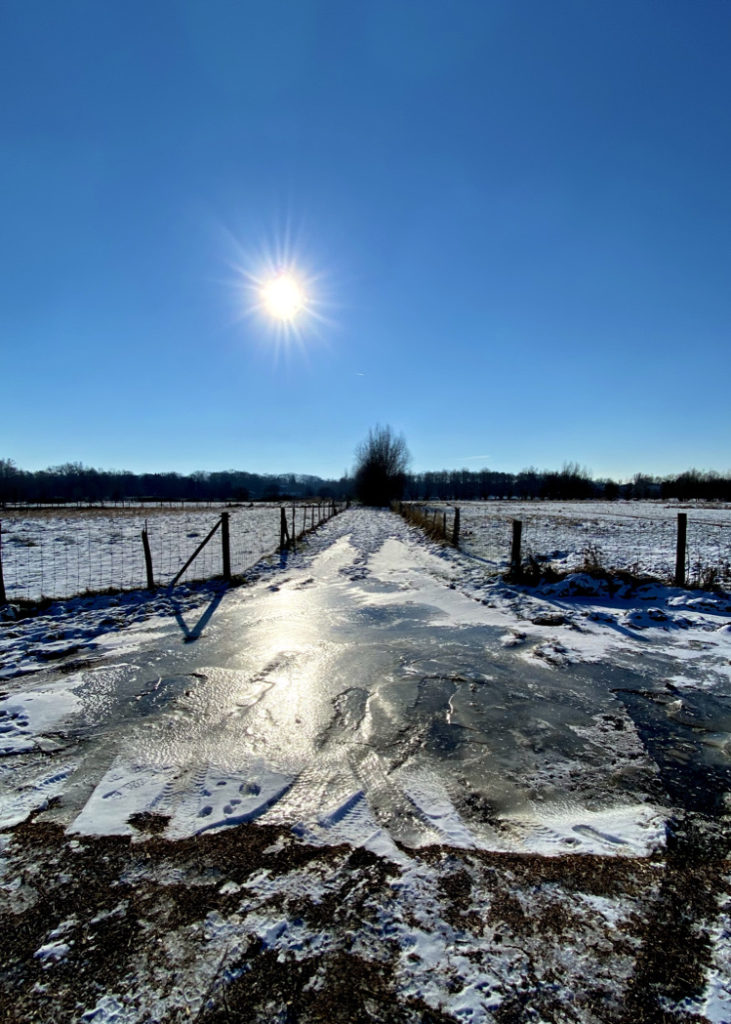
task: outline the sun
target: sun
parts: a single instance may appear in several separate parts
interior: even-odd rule
[[[264,283],[261,289],[261,300],[264,308],[268,314],[278,320],[287,322],[292,321],[305,306],[306,298],[303,288],[291,274],[281,273]]]

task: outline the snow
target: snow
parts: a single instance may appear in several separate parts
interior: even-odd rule
[[[165,584],[171,580],[226,510],[229,514],[232,571],[239,574],[254,565],[262,556],[275,550],[279,542],[280,509],[278,505],[258,505],[250,507],[157,509],[93,510],[67,511],[63,513],[4,511],[2,519],[3,567],[6,591],[9,600],[19,599],[34,600],[42,597],[66,597],[85,592],[110,588],[132,589],[146,586],[146,571],[141,533],[147,529],[156,583]],[[215,536],[183,577],[184,581],[207,578],[222,572],[220,540]],[[297,514],[298,531],[304,515],[300,510]]]
[[[110,995],[106,995],[102,997],[94,1008],[85,1012],[81,1016],[81,1020],[87,1024],[122,1024],[122,1022],[129,1019],[124,1012],[124,1005],[114,996]]]
[[[42,737],[55,729],[75,712],[79,703],[68,682],[59,682],[37,689],[31,689],[21,693],[0,698],[0,755],[15,754],[36,749]]]
[[[567,802],[562,810],[548,812],[537,806],[529,814],[511,816],[504,822],[511,833],[520,835],[520,848],[547,856],[566,851],[598,855],[615,854],[638,856],[647,856],[665,845],[665,817],[658,809],[641,804],[625,806],[617,805],[608,810],[593,811]]]
[[[523,521],[523,550],[547,561],[558,570],[575,570],[583,564],[587,554],[596,556],[600,564],[606,568],[633,570],[666,579],[674,574],[677,514],[682,510],[688,517],[688,564],[693,572],[700,565],[726,564],[726,578],[731,557],[731,509],[727,506],[683,506],[655,501],[590,501],[572,502],[490,501],[458,503],[461,514],[461,547],[473,556],[483,559],[494,568],[507,568],[510,556],[511,520],[516,519]],[[438,503],[430,503],[430,507],[446,507]]]
[[[345,844],[391,866],[390,897],[369,907],[369,919],[352,936],[350,951],[369,958],[377,934],[395,954],[398,999],[415,999],[466,1024],[486,1022],[531,963],[525,936],[500,945],[490,921],[492,889],[473,890],[482,929],[469,933],[447,914],[440,892],[456,850],[469,874],[486,854],[552,859],[574,855],[661,865],[668,822],[693,804],[679,808],[666,784],[667,768],[691,763],[719,788],[728,809],[731,771],[731,599],[722,593],[685,592],[658,582],[614,592],[585,573],[535,590],[503,583],[469,554],[425,542],[416,531],[391,514],[354,510],[330,522],[293,556],[261,565],[246,587],[185,589],[173,606],[170,597],[76,600],[3,626],[0,641],[6,691],[0,699],[0,828],[16,826],[36,811],[39,821],[59,823],[81,845],[94,836],[133,837],[132,849],[150,838],[142,822],[154,820],[162,839],[173,841],[263,825],[280,831],[267,856],[283,856],[291,841],[330,851]],[[202,922],[212,973],[230,948],[252,935],[284,958],[324,957],[342,941],[332,928],[313,925],[286,906],[304,898],[316,904],[335,898],[327,872],[303,867],[283,872],[258,871],[243,880],[215,879],[220,897],[239,903],[234,917],[213,909]],[[729,1020],[729,907],[720,901],[717,921],[706,922],[714,949],[704,992],[687,1010],[717,1022]],[[585,927],[600,950],[636,912],[628,898],[586,890],[573,897],[574,941]],[[115,988],[87,1005],[79,1019],[105,1024],[138,1021],[134,1007]],[[66,921],[48,932],[34,954],[49,969],[74,953],[74,926]],[[555,910],[557,897],[548,884],[527,897],[518,885],[510,893],[516,915]],[[552,954],[567,987],[587,984],[583,957],[558,943]],[[609,968],[598,955],[591,967],[601,985]],[[631,958],[614,960],[620,979],[631,975]],[[143,863],[127,879],[145,878]],[[431,851],[445,850],[440,866]]]
[[[470,556],[426,542],[394,515],[351,512],[334,520],[282,569],[264,566],[250,588],[199,594],[199,600],[223,601],[195,646],[188,646],[167,598],[154,598],[150,608],[131,603],[131,628],[120,631],[119,605],[72,606],[71,626],[63,627],[64,607],[9,625],[0,645],[13,670],[6,677],[13,690],[0,700],[1,746],[6,755],[64,748],[80,728],[86,738],[79,754],[51,773],[28,765],[22,786],[8,769],[0,773],[0,821],[15,822],[73,786],[65,823],[78,833],[137,835],[129,817],[147,812],[166,816],[171,839],[260,820],[291,824],[314,842],[350,842],[392,849],[394,839],[420,845],[436,841],[468,848],[639,854],[662,841],[662,815],[653,802],[657,776],[627,712],[605,686],[592,683],[591,666],[634,673],[639,660],[652,653],[664,685],[677,686],[678,694],[663,703],[667,717],[681,712],[680,692],[724,691],[731,681],[729,602],[722,594],[688,594],[657,584],[611,596],[603,589],[573,597],[565,586],[549,585],[532,592],[504,584],[476,571]],[[89,651],[89,667],[59,678],[45,666],[60,633],[77,658]],[[723,727],[707,732],[708,757],[725,764],[730,742]],[[106,761],[93,754],[93,729],[113,738]],[[460,788],[442,751],[454,745],[465,779]],[[471,811],[487,795],[497,808],[484,822]],[[505,743],[500,715],[509,715],[517,744]],[[189,592],[180,608],[195,618],[195,596]],[[42,684],[24,685],[31,671],[42,671]],[[591,806],[593,791],[602,791],[602,807]],[[523,677],[522,688],[510,685],[510,673]],[[526,718],[523,693],[536,705]]]
[[[43,966],[47,967],[66,958],[71,948],[69,944],[61,941],[52,941],[39,948],[34,955],[37,959],[43,961]]]

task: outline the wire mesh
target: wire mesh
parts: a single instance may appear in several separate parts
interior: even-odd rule
[[[84,593],[143,588],[148,584],[141,532],[147,531],[156,585],[169,584],[219,519],[224,506],[186,506],[171,508],[126,506],[112,509],[14,510],[2,518],[2,561],[7,601],[70,597]],[[229,513],[231,572],[238,576],[280,545],[280,504],[270,504],[225,509]],[[222,540],[219,528],[185,572],[181,582],[201,581],[223,574]],[[294,507],[297,535],[312,527],[318,517],[312,505]],[[292,506],[286,506],[288,522],[292,522]]]
[[[461,504],[460,549],[483,562],[488,572],[499,573],[506,572],[510,564],[513,519],[523,522],[523,558],[530,557],[561,572],[593,568],[627,572],[670,580],[675,574],[678,511],[684,511],[688,518],[686,580],[692,586],[731,586],[731,509],[724,507],[693,507],[681,510],[678,506],[647,502],[584,502],[580,503],[492,501]],[[452,507],[435,502],[427,506],[427,511]]]
[[[144,588],[147,581],[141,533],[147,528],[156,585],[168,585],[218,519],[223,507],[192,508],[188,505],[174,509],[68,510],[62,513],[15,512],[2,518],[2,560],[7,600],[70,596],[107,590]],[[592,566],[672,579],[675,568],[678,507],[647,503],[586,503],[489,502],[461,504],[460,549],[482,561],[488,572],[501,573],[509,567],[513,518],[523,520],[523,553],[565,572]],[[731,587],[731,508],[688,508],[686,576],[689,585]],[[276,550],[280,539],[280,504],[229,509],[231,573],[241,575],[263,556]],[[205,580],[223,573],[221,534],[219,529],[183,576],[184,581]],[[311,504],[285,507],[288,527],[300,537],[330,515],[331,508]],[[426,507],[437,525],[445,523],[448,537],[454,526],[454,506],[436,503]]]

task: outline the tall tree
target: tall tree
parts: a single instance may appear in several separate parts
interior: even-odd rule
[[[374,506],[386,505],[402,496],[406,477],[406,473],[411,457],[404,437],[394,433],[390,426],[377,426],[369,431],[368,437],[357,446],[355,454],[355,495],[364,504]]]

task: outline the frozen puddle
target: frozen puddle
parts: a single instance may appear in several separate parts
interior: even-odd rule
[[[151,829],[174,839],[256,821],[292,829],[311,842],[397,849],[437,844],[465,849],[633,855],[649,852],[664,841],[663,817],[703,800],[722,809],[730,783],[727,699],[684,683],[681,694],[668,680],[693,677],[689,666],[643,630],[643,658],[634,657],[638,641],[618,629],[618,611],[605,626],[563,605],[531,614],[527,596],[467,590],[465,556],[424,544],[401,520],[386,513],[359,511],[340,518],[252,584],[216,598],[201,617],[205,627],[180,626],[180,614],[152,620],[94,666],[61,679],[62,666],[0,701],[0,822],[15,823],[60,796],[50,811],[54,820],[79,833],[137,835]],[[632,645],[626,658],[593,660],[601,634]]]

